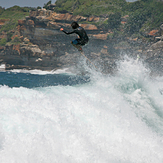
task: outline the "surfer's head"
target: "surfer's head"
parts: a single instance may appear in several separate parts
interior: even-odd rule
[[[72,22],[71,27],[74,29],[78,28],[79,26],[77,22]]]

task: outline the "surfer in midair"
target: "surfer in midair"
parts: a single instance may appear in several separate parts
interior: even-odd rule
[[[81,52],[83,52],[82,47],[83,46],[88,43],[89,39],[85,30],[80,26],[79,25],[77,22],[72,22],[71,26],[73,30],[72,32],[67,32],[62,28],[59,30],[61,31],[68,35],[71,34],[75,33],[80,37],[76,39],[72,41],[71,40],[71,44],[75,47]]]

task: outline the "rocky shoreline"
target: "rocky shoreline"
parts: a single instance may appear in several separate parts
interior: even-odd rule
[[[15,69],[32,69],[49,70],[59,69],[67,67],[74,66],[78,63],[80,54],[75,48],[71,46],[70,41],[76,37],[74,35],[68,36],[58,30],[62,27],[67,30],[71,30],[70,25],[72,21],[83,22],[88,22],[80,24],[86,29],[89,36],[90,40],[89,44],[84,47],[85,54],[93,61],[102,62],[103,68],[106,73],[110,73],[115,66],[115,62],[119,59],[121,53],[127,53],[136,58],[138,54],[150,67],[160,75],[163,71],[163,25],[161,25],[159,30],[151,31],[146,32],[146,35],[152,40],[149,42],[147,42],[142,39],[136,38],[118,38],[108,39],[108,35],[112,33],[109,29],[105,30],[99,28],[94,24],[101,21],[104,21],[105,18],[90,16],[92,17],[74,16],[69,13],[62,14],[60,13],[56,13],[50,10],[40,9],[35,11],[31,11],[29,16],[24,19],[18,21],[18,25],[13,38],[17,37],[21,41],[17,44],[7,44],[0,48],[0,64],[6,64],[6,70]],[[121,23],[126,23],[127,19],[123,18]]]

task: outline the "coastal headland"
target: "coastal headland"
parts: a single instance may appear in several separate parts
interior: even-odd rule
[[[142,37],[134,35],[130,36],[124,35],[115,35],[116,31],[99,25],[97,25],[102,23],[108,21],[108,17],[104,16],[88,16],[74,15],[68,12],[62,13],[55,12],[55,11],[43,8],[44,9],[30,10],[29,16],[25,16],[24,19],[19,19],[17,26],[15,30],[13,30],[13,34],[11,38],[11,42],[0,46],[0,64],[5,64],[5,70],[16,69],[34,69],[49,70],[60,69],[77,65],[79,60],[80,54],[70,43],[70,41],[77,37],[74,35],[67,36],[59,30],[61,27],[68,31],[71,31],[71,26],[70,26],[73,21],[77,21],[87,32],[90,39],[89,44],[83,48],[87,57],[91,59],[93,63],[94,62],[98,62],[102,63],[104,71],[108,73],[112,71],[115,66],[116,61],[121,58],[124,54],[128,54],[136,59],[138,57],[146,62],[151,66],[153,71],[163,72],[163,23],[158,28],[150,30],[145,30],[142,35],[144,36]],[[129,15],[125,15],[120,18],[120,27],[119,31],[123,31],[124,25],[128,23],[128,19]],[[7,32],[3,31],[0,34],[1,41],[3,38],[7,38]],[[0,19],[0,26],[3,26],[8,20],[6,19]],[[14,40],[18,40],[18,43],[11,43],[16,41]]]

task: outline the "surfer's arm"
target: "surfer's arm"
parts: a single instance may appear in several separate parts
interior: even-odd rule
[[[59,30],[61,31],[68,35],[71,34],[75,33],[75,31],[69,32],[64,31],[64,29],[62,28]]]

